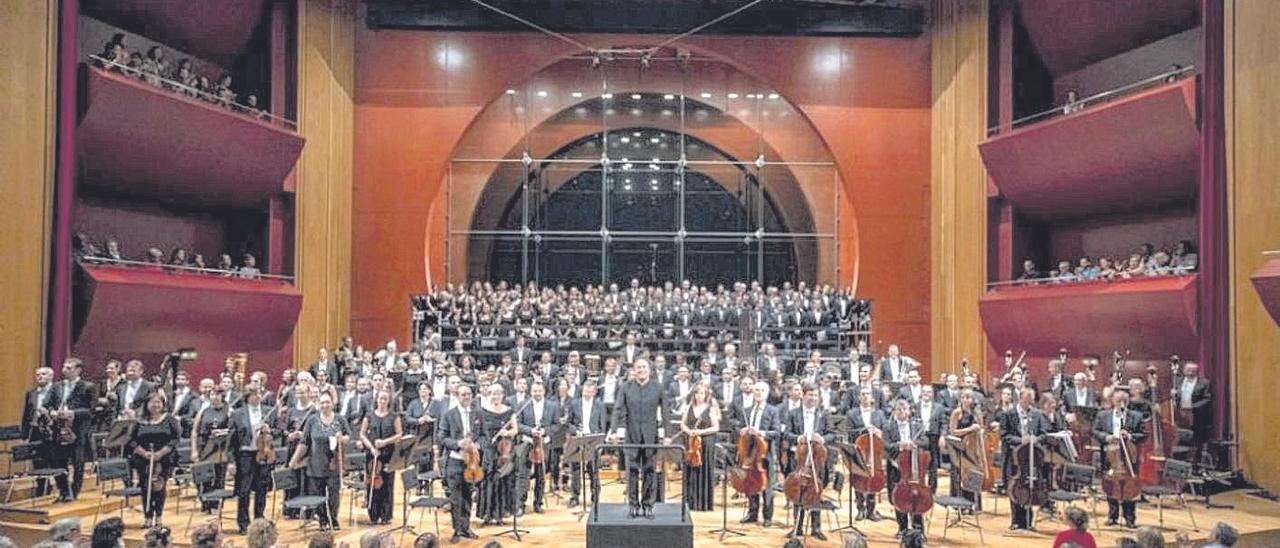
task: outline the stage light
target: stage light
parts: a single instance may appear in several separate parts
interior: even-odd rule
[[[772,100],[776,100],[780,97],[778,93],[771,93],[768,95],[768,99]]]
[[[660,142],[660,138],[658,137],[651,137],[650,139],[650,143],[656,144]]]
[[[614,94],[610,93],[605,93],[601,95],[602,100],[603,99],[612,99]]]
[[[516,90],[512,89],[507,89],[505,93],[508,95],[514,95],[516,92]]]
[[[672,94],[665,94],[664,97],[664,99],[669,101],[675,99],[675,96]]]
[[[740,96],[736,93],[729,93],[728,96],[729,99],[736,99]]]
[[[631,99],[635,100],[639,100],[643,97],[639,94],[632,94],[631,97]]]
[[[642,135],[643,134],[639,131],[634,131],[632,134],[632,136],[637,137],[641,137]]]
[[[544,90],[541,90],[537,92],[537,96],[541,98],[544,98],[548,96],[548,92]]]
[[[634,116],[641,116],[642,114],[642,110],[637,108],[631,110],[631,114]]]
[[[580,92],[576,92],[576,91],[571,93],[572,98],[580,98],[584,95]]]
[[[661,111],[661,115],[664,116],[671,116],[674,114],[672,110],[666,109],[665,109]]]
[[[708,99],[712,98],[713,94],[706,92],[700,93],[700,97],[704,99]]]
[[[626,136],[623,136],[618,139],[622,143],[628,143],[630,142],[630,138]]]

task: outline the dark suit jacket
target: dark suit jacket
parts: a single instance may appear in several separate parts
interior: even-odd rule
[[[922,448],[926,447],[927,440],[925,436],[922,424],[914,418],[909,420],[910,439],[904,440],[899,430],[899,421],[891,418],[885,424],[883,428],[884,436],[884,450],[886,458],[895,466],[901,451],[898,445],[901,441],[910,441]]]
[[[156,389],[155,385],[149,381],[141,380],[131,407],[136,412],[141,412],[145,405],[147,400]],[[125,396],[129,386],[129,382],[125,380],[116,385],[115,392],[117,397],[116,414],[118,415],[124,411]]]
[[[605,433],[608,426],[605,414],[605,409],[601,398],[597,397],[592,400],[591,409],[590,424],[586,425],[588,433],[594,434]],[[567,409],[563,411],[566,417],[566,423],[573,435],[583,430],[582,398],[570,400]]]
[[[1191,393],[1192,428],[1197,441],[1203,441],[1207,439],[1212,427],[1212,409],[1210,405],[1212,394],[1209,381],[1203,377],[1198,377]],[[1176,380],[1174,387],[1176,392],[1173,396],[1181,406],[1181,388],[1184,378],[1180,376]]]
[[[341,384],[341,374],[338,363],[331,357],[323,364],[323,368],[328,376],[328,382],[332,383]],[[309,366],[308,370],[314,378],[318,371],[322,368],[321,363],[318,361],[313,363]]]
[[[906,400],[914,406],[919,403],[919,399],[913,397],[911,387],[908,385],[903,385],[898,392],[897,397]],[[924,383],[921,383],[920,388],[921,386],[920,392],[922,395]]]
[[[1000,415],[1001,434],[1002,446],[1005,450],[1006,454],[1011,453],[1022,443],[1021,419],[1016,407],[1011,410]],[[1044,417],[1038,409],[1032,408],[1027,412],[1030,416],[1026,435],[1040,436],[1047,432]]]
[[[1087,388],[1085,397],[1083,401],[1078,401],[1077,394],[1074,385],[1064,391],[1062,395],[1062,400],[1069,411],[1074,407],[1098,407],[1098,393],[1091,388]]]
[[[1107,437],[1112,435],[1114,423],[1114,410],[1106,410],[1099,413],[1095,419],[1092,433],[1094,438],[1101,447],[1105,448]],[[1142,427],[1141,415],[1137,411],[1127,410],[1122,428],[1129,433],[1135,444],[1141,444],[1146,438],[1146,434]],[[1104,471],[1108,466],[1108,459],[1102,458]]]
[[[37,411],[36,399],[39,388],[34,388],[26,392],[24,399],[24,405],[21,426],[22,438],[34,441],[40,441],[32,438]],[[45,401],[38,407],[42,409],[46,408],[45,404],[51,399],[55,397],[52,383],[46,388]]]
[[[545,397],[542,403],[544,407],[541,422],[536,422],[534,406],[539,404],[532,402],[521,411],[518,422],[518,429],[521,435],[530,435],[535,428],[542,428],[546,436],[553,437],[558,427],[558,419],[561,413],[556,403]]]
[[[880,379],[883,381],[891,381],[893,380],[890,362],[890,358],[887,356],[880,359]],[[915,368],[911,363],[906,360],[904,356],[899,356],[898,361],[901,378],[905,381],[906,375]]]
[[[939,438],[945,435],[949,427],[950,409],[940,404],[937,400],[933,400],[931,407],[931,416],[928,417],[922,416],[921,405],[915,405],[913,411],[914,415],[921,424],[922,429],[927,422],[929,427],[928,434],[930,447],[936,446]]]
[[[246,405],[232,412],[230,416],[229,425],[230,432],[227,447],[232,451],[237,451],[240,447],[252,446],[256,437],[256,433],[251,427],[249,417],[248,406]],[[273,425],[277,423],[273,408],[264,405],[260,406],[262,416],[262,424]]]
[[[883,430],[886,419],[884,412],[877,407],[871,407],[871,421],[869,425],[862,420],[861,410],[860,406],[854,406],[846,411],[845,415],[849,423],[851,440],[856,438],[867,430],[869,426]]]
[[[785,435],[788,440],[793,443],[797,443],[800,437],[804,432],[804,414],[805,409],[803,405],[788,415],[786,424]],[[816,416],[814,426],[814,432],[819,434],[828,445],[836,439],[827,413],[819,407],[816,410]]]
[[[77,432],[76,445],[81,460],[87,458],[91,445],[88,433],[92,415],[92,409],[97,398],[96,387],[93,383],[83,380],[77,381],[64,399],[63,394],[66,380],[53,383],[54,392],[52,397],[46,399],[45,406],[47,410],[56,410],[65,407],[74,413],[73,428]]]
[[[458,407],[447,412],[441,422],[439,430],[439,437],[440,443],[447,451],[455,451],[459,449],[459,441],[465,439],[463,435],[464,427],[461,412]],[[482,436],[482,426],[480,417],[473,406],[469,413],[469,431],[472,439],[477,439]]]

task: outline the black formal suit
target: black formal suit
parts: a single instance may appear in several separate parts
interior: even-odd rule
[[[871,407],[868,416],[869,420],[863,420],[861,405],[854,405],[845,412],[850,430],[850,442],[854,441],[871,427],[881,430],[885,428],[886,414],[876,406]],[[855,500],[860,519],[874,516],[877,497],[876,494],[867,494],[855,492]],[[876,455],[877,462],[868,464],[883,468],[884,464],[883,459],[880,455]],[[882,451],[882,447],[877,449]]]
[[[818,434],[828,446],[834,440],[835,436],[827,413],[819,407],[809,409],[802,405],[795,409],[787,416],[786,423],[785,435],[793,446],[802,443],[800,439],[806,432],[805,423],[807,415],[812,412],[813,417],[812,433]],[[797,505],[795,509],[796,526],[794,531],[796,536],[804,535],[804,509]],[[823,487],[827,485],[829,470],[826,462],[813,462],[819,474],[819,480]],[[810,532],[816,532],[821,530],[821,512],[812,510],[809,515],[811,525]],[[808,464],[796,461],[796,466],[804,466]]]
[[[171,392],[169,399],[171,412],[175,418],[179,419],[180,423],[182,427],[184,436],[189,436],[192,428],[192,421],[198,409],[194,404],[200,401],[199,393],[195,390],[188,388],[180,394],[175,395],[176,391]]]
[[[1072,388],[1072,379],[1068,376],[1062,373],[1048,376],[1045,380],[1046,389],[1054,394],[1058,399],[1058,401],[1062,401],[1062,396],[1064,392]]]
[[[532,444],[533,430],[542,429],[544,455],[549,452],[549,441],[555,437],[559,426],[558,421],[561,414],[560,410],[554,401],[543,398],[542,402],[532,401],[521,412],[518,419],[518,430],[521,435],[530,437],[528,443]],[[520,494],[520,503],[522,508],[528,497],[531,479],[534,490],[534,511],[541,511],[544,504],[546,469],[547,463],[531,464],[525,458],[521,458],[517,472],[517,488]],[[539,410],[541,414],[540,421],[538,416]]]
[[[80,380],[73,383],[64,380],[54,384],[53,397],[46,399],[45,408],[51,411],[65,408],[73,413],[73,429],[76,434],[76,441],[69,446],[56,445],[51,456],[52,466],[58,468],[72,467],[72,477],[70,483],[65,475],[56,478],[57,485],[62,498],[76,498],[80,492],[83,484],[84,462],[90,459],[92,450],[90,426],[93,405],[97,399],[96,386],[88,381]]]
[[[1203,377],[1198,376],[1190,393],[1190,407],[1192,418],[1191,428],[1193,432],[1192,442],[1193,452],[1191,456],[1193,464],[1199,463],[1203,446],[1210,438],[1212,430],[1212,424],[1213,410],[1211,405],[1212,395],[1209,381]],[[1178,408],[1180,412],[1184,409],[1183,402],[1183,386],[1186,378],[1180,375],[1175,381],[1173,398],[1177,400]]]
[[[935,401],[942,403],[949,411],[958,408],[961,389],[958,388],[954,390],[944,388],[936,392]]]
[[[136,414],[140,414],[146,404],[147,400],[156,389],[155,385],[149,381],[139,379],[134,398],[128,408],[132,410]],[[117,399],[116,414],[118,416],[124,412],[126,408],[126,396],[132,382],[125,380],[116,385],[115,391]]]
[[[885,455],[888,462],[886,469],[887,483],[887,492],[892,496],[896,486],[906,475],[911,473],[910,469],[903,470],[899,465],[899,457],[903,454],[899,444],[903,442],[911,442],[923,451],[928,442],[928,438],[920,421],[913,418],[905,422],[894,419],[890,419],[884,427]],[[895,509],[895,515],[899,531],[905,531],[908,526],[923,530],[923,517],[917,514],[909,516]],[[905,423],[907,432],[903,433],[902,428]]]
[[[651,378],[644,384],[626,382],[619,388],[612,418],[614,430],[625,429],[624,442],[630,444],[655,444],[660,441],[659,422],[665,419],[669,400],[656,379]],[[627,489],[629,502],[633,508],[642,507],[647,511],[651,509],[657,498],[658,492],[654,457],[657,451],[650,449],[625,449],[624,453],[627,462],[628,480]],[[643,483],[643,495],[641,495],[641,483]]]
[[[743,519],[743,523],[755,521],[763,509],[763,520],[767,523],[772,521],[774,510],[774,486],[775,481],[778,441],[782,438],[784,425],[779,413],[779,409],[766,403],[761,403],[747,407],[743,407],[737,421],[734,423],[737,430],[750,427],[760,432],[769,443],[770,449],[763,465],[766,471],[767,478],[765,491],[761,494],[750,496],[747,516]]]
[[[880,380],[883,382],[905,382],[907,375],[911,370],[915,369],[915,365],[907,360],[903,355],[896,358],[886,356],[880,360]],[[898,374],[896,380],[894,375],[895,367]]]
[[[920,395],[923,391],[923,384],[917,386],[916,390],[913,392],[911,385],[905,385],[900,388],[897,395],[898,398],[908,401],[913,407],[919,404],[920,400]]]
[[[313,378],[318,377],[318,373],[323,370],[328,377],[328,382],[340,384],[341,377],[338,363],[331,358],[324,362],[317,361],[312,363],[308,369]]]
[[[51,382],[49,386],[33,388],[25,393],[21,430],[23,438],[33,443],[39,444],[32,462],[32,469],[48,468],[53,458],[53,450],[54,440],[46,440],[36,425],[37,417],[42,413],[47,412],[46,402],[54,396]],[[36,490],[36,496],[44,496],[48,491],[47,478],[42,477],[37,479]]]
[[[253,494],[253,519],[263,518],[270,485],[270,472],[274,465],[273,462],[257,463],[258,452],[255,442],[259,431],[264,425],[269,429],[275,421],[274,408],[260,405],[254,410],[245,405],[231,413],[229,421],[229,437],[227,446],[234,456],[236,465],[235,478],[235,491],[237,499],[237,525],[242,530],[246,529],[250,523],[249,514],[250,495]],[[255,410],[258,420],[258,430],[253,429],[252,418]]]
[[[580,398],[570,400],[565,409],[561,410],[565,417],[566,426],[571,436],[606,433],[608,426],[605,407],[601,398],[596,396],[589,404],[584,406],[584,399]],[[575,456],[571,466],[571,503],[576,503],[580,495],[582,467]],[[597,500],[600,487],[599,478],[593,462],[589,459],[587,463],[586,474],[590,479],[592,501]],[[584,407],[589,408],[589,417],[584,415]]]
[[[534,355],[534,351],[526,346],[527,347],[515,347],[509,350],[508,354],[511,358],[513,363],[519,364],[520,363],[530,363],[533,359]]]
[[[1098,393],[1091,388],[1086,387],[1083,399],[1077,392],[1074,385],[1063,392],[1061,400],[1065,403],[1066,407],[1069,412],[1076,407],[1098,407],[1099,399]]]
[[[934,400],[931,404],[928,416],[923,412],[923,401],[919,402],[914,406],[913,413],[921,423],[922,427],[926,427],[925,442],[930,454],[930,463],[928,471],[928,480],[930,488],[936,492],[939,467],[941,463],[940,439],[947,434],[950,416],[949,409]]]
[[[1094,438],[1101,447],[1107,447],[1109,438],[1115,433],[1117,411],[1113,409],[1100,412],[1095,419],[1092,433]],[[1146,434],[1142,427],[1142,418],[1139,412],[1126,409],[1122,415],[1120,429],[1128,433],[1136,446],[1144,442],[1146,438]],[[1117,521],[1122,509],[1124,518],[1128,524],[1136,523],[1135,501],[1122,502],[1117,500],[1108,498],[1108,520],[1113,523]],[[1105,474],[1109,468],[1109,459],[1103,458],[1100,471]]]
[[[1001,437],[1005,458],[1005,470],[1008,471],[1014,460],[1015,451],[1022,443],[1023,436],[1042,436],[1047,430],[1044,418],[1040,411],[1034,408],[1023,411],[1016,406],[1000,415]],[[1012,512],[1012,524],[1013,528],[1029,529],[1034,521],[1032,507],[1015,504],[1011,500]]]
[[[347,420],[348,424],[360,424],[364,417],[370,410],[370,406],[371,394],[365,393],[361,393],[357,390],[347,391],[340,391],[338,398],[334,402],[334,409],[335,413],[342,416]]]
[[[467,411],[467,416],[464,421],[463,410],[460,406],[448,411],[440,422],[440,443],[448,453],[445,468],[449,492],[451,521],[455,536],[470,532],[474,486],[463,479],[465,464],[459,452],[460,448],[459,442],[465,439],[476,440],[482,431],[481,419],[474,406]]]

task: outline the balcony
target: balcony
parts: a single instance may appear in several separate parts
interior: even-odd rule
[[[163,0],[82,0],[84,13],[129,31],[169,45],[178,50],[228,66],[247,48],[266,11],[267,0],[220,0],[216,2],[199,2]]]
[[[1275,322],[1280,323],[1280,250],[1265,253],[1270,259],[1251,275],[1251,281],[1262,303]]]
[[[1195,27],[1199,20],[1197,0],[1019,0],[1018,6],[1019,15],[1039,56],[1054,77],[1073,72],[1094,63],[1140,46]]]
[[[285,181],[300,155],[305,140],[290,128],[240,112],[148,84],[135,78],[85,65],[85,93],[78,135],[85,187],[119,195],[206,206],[259,208],[265,206],[269,197],[286,191]]]
[[[1133,359],[1162,359],[1174,354],[1195,356],[1198,351],[1197,324],[1197,274],[1124,280],[1011,286],[998,287],[988,291],[979,301],[979,310],[987,336],[994,348],[1025,349],[1031,356],[1052,356],[1064,345],[1074,353],[1098,353],[1108,355],[1113,351],[1130,351]]]
[[[991,179],[1000,192],[1024,214],[1040,220],[1051,221],[1141,209],[1195,200],[1199,168],[1196,82],[1193,77],[1163,84],[1115,100],[994,136],[978,146]]]
[[[105,354],[164,353],[179,347],[193,347],[202,351],[278,351],[291,337],[302,302],[301,292],[291,283],[282,279],[239,279],[186,271],[172,272],[153,266],[131,266],[81,263],[78,273],[79,291],[77,302],[83,303],[76,315],[80,328],[75,341],[75,352],[97,355]]]

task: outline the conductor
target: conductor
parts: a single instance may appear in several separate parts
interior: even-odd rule
[[[650,364],[647,359],[639,358],[633,363],[632,370],[634,380],[620,387],[613,413],[613,437],[615,441],[620,439],[628,444],[657,444],[664,434],[659,421],[664,416],[665,402],[664,390],[659,383],[650,378]],[[624,450],[627,467],[627,493],[630,517],[634,518],[641,515],[653,520],[653,506],[657,497],[657,480],[655,470],[656,449],[629,448]]]

